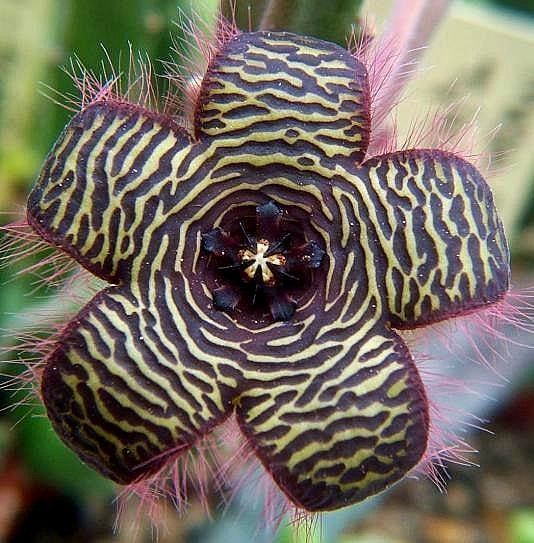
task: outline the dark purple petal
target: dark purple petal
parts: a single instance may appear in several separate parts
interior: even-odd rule
[[[60,438],[87,463],[104,475],[124,485],[155,472],[168,460],[167,456],[184,451],[216,424],[220,423],[226,416],[227,403],[223,398],[212,371],[204,364],[188,359],[181,344],[170,350],[163,330],[157,331],[158,307],[145,308],[131,293],[120,287],[111,287],[97,295],[74,320],[60,339],[57,347],[46,360],[41,389],[48,416]]]
[[[103,102],[89,106],[72,119],[48,156],[40,175],[29,197],[27,207],[28,222],[45,240],[67,252],[82,265],[100,277],[116,282],[129,272],[133,255],[138,252],[140,243],[138,226],[154,220],[159,203],[157,199],[147,200],[146,195],[152,191],[161,198],[166,179],[172,172],[172,161],[176,154],[191,144],[189,136],[170,119],[153,113],[135,105]],[[140,219],[137,204],[139,199],[143,199],[143,212],[147,218]],[[158,167],[145,167],[149,160]]]
[[[419,376],[405,345],[397,335],[378,324],[363,334],[362,328],[352,330],[351,347],[345,354],[322,366],[313,365],[313,356],[309,357],[312,369],[297,386],[278,377],[274,388],[267,380],[264,393],[256,386],[252,393],[243,393],[236,413],[240,426],[268,471],[293,503],[309,511],[319,511],[336,509],[361,500],[388,487],[400,479],[418,463],[427,446],[428,419],[428,405]]]
[[[302,165],[309,165],[317,153],[324,154],[325,161],[334,157],[359,162],[364,158],[369,138],[370,122],[370,99],[366,69],[348,51],[334,44],[288,33],[256,32],[240,34],[225,44],[212,61],[202,84],[195,118],[197,122],[196,132],[200,139],[206,136],[230,140],[241,139],[256,154],[269,157],[285,147],[293,148]]]
[[[501,221],[494,203],[491,189],[478,171],[470,164],[454,155],[436,150],[413,150],[394,153],[366,161],[361,175],[367,175],[369,182],[365,197],[376,232],[378,242],[384,249],[375,271],[383,286],[393,325],[400,328],[412,328],[457,315],[499,300],[509,289],[510,277],[509,252]]]

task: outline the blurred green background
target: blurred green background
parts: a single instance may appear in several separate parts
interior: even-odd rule
[[[179,41],[185,37],[177,24],[179,8],[190,14],[191,2],[174,0],[92,0],[0,0],[0,213],[0,225],[16,220],[24,205],[26,195],[47,152],[71,115],[42,94],[74,93],[72,81],[60,67],[76,54],[91,71],[102,72],[103,44],[113,64],[124,63],[130,42],[133,50],[146,52],[159,74],[165,70],[159,61],[169,59],[172,36]],[[55,437],[35,400],[29,408],[23,394],[11,392],[9,377],[18,370],[15,361],[26,356],[22,352],[10,350],[16,330],[32,319],[36,309],[46,308],[53,290],[35,286],[35,277],[15,273],[28,263],[10,264],[3,253],[0,257],[0,328],[5,331],[1,340],[4,362],[1,370],[4,387],[0,392],[0,542],[123,541],[127,536],[113,533],[115,488],[83,465]],[[351,512],[331,516],[323,522],[339,542],[350,543],[418,541],[440,542],[491,541],[522,543],[534,542],[534,483],[522,494],[525,482],[514,479],[532,471],[532,426],[534,407],[531,371],[521,386],[495,410],[499,447],[487,434],[473,438],[482,451],[479,463],[489,462],[489,478],[482,477],[476,469],[457,471],[446,497],[426,483],[401,488],[379,504],[372,501]],[[160,541],[250,541],[257,512],[248,512],[239,499],[224,517],[216,512],[211,522],[192,504],[192,512],[182,521],[176,515],[168,517],[168,530],[160,533]],[[322,2],[314,11],[305,0],[286,2],[286,28],[343,42],[357,14],[360,1]],[[513,180],[525,195],[510,220],[513,257],[519,283],[532,284],[534,243],[534,175]],[[534,4],[530,0],[482,1],[468,3],[487,9],[502,8],[533,30]],[[534,109],[534,75],[530,73],[532,87],[516,111],[506,112],[508,123],[518,123]],[[195,8],[201,18],[210,21],[217,2],[204,0]],[[276,539],[280,542],[307,536],[285,526]],[[248,2],[238,2],[238,20],[248,25]],[[255,26],[265,2],[252,2],[251,19]],[[502,497],[513,490],[518,494],[495,504],[485,493],[491,492]],[[149,526],[140,533],[140,541],[152,539]],[[372,11],[374,2],[366,2],[366,9]],[[375,2],[378,12],[385,2]],[[533,136],[527,127],[526,138]],[[11,408],[19,400],[23,405]]]

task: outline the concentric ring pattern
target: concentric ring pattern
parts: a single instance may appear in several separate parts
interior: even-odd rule
[[[61,438],[86,462],[115,481],[127,483],[152,473],[233,413],[264,466],[295,505],[314,511],[338,508],[360,500],[393,484],[417,464],[427,447],[428,403],[409,350],[393,328],[418,327],[498,300],[508,288],[509,272],[507,243],[487,183],[471,165],[453,155],[436,150],[405,151],[364,160],[370,130],[369,93],[365,68],[342,47],[286,33],[241,33],[222,47],[206,73],[197,106],[195,134],[190,135],[168,118],[134,105],[114,101],[91,104],[72,119],[50,154],[28,201],[28,220],[37,233],[112,284],[93,299],[68,326],[47,361],[41,387],[48,414]],[[286,322],[215,310],[209,285],[214,280],[209,256],[202,248],[202,234],[272,200],[307,238],[317,241],[326,254],[309,287],[298,299],[295,315]]]

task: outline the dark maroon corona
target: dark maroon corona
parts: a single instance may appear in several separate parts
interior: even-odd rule
[[[238,209],[229,213],[228,230],[223,230],[219,227],[203,234],[203,249],[214,256],[213,271],[215,276],[212,281],[215,286],[212,291],[215,308],[237,315],[244,310],[258,313],[258,318],[265,318],[264,304],[274,320],[287,321],[293,316],[299,300],[307,289],[314,288],[312,270],[319,268],[325,254],[316,241],[308,241],[304,234],[308,229],[298,220],[293,219],[272,201],[256,206],[254,216],[248,215],[249,209]]]

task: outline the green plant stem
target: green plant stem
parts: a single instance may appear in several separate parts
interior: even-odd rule
[[[256,0],[252,1],[248,0],[235,2],[232,0],[220,0],[220,11],[226,19],[236,24],[238,28],[246,32],[253,31],[258,29],[264,12],[269,0]]]
[[[358,16],[363,0],[269,0],[260,27],[265,30],[284,30],[317,37],[345,45],[352,27]]]

